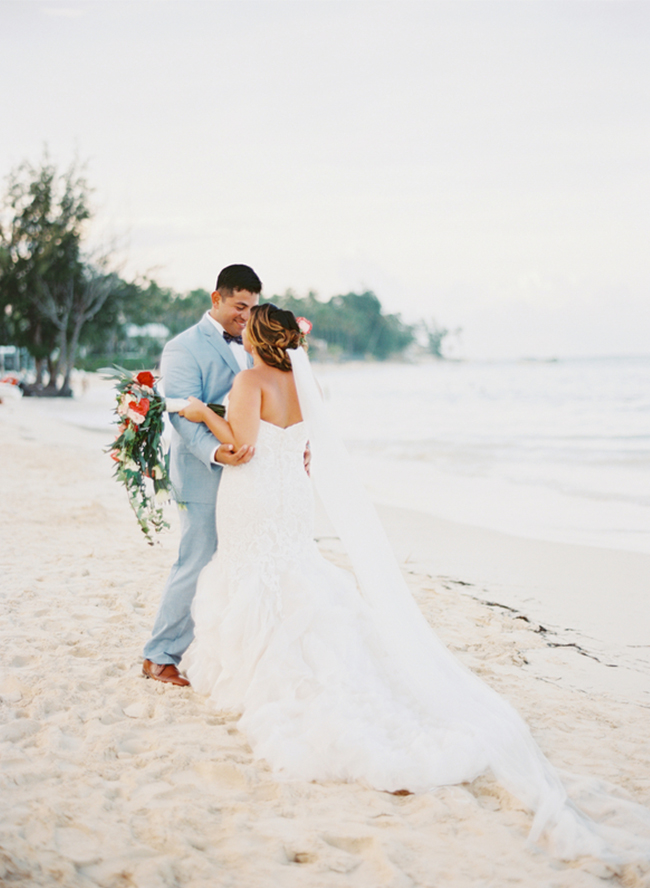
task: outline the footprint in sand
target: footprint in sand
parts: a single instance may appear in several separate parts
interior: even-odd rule
[[[247,787],[248,783],[244,771],[231,762],[196,762],[195,768],[201,776],[207,780],[214,781],[222,787],[234,789],[241,789]]]
[[[101,860],[101,844],[93,834],[74,827],[64,827],[56,830],[56,844],[61,855],[71,861],[77,866],[89,866]]]
[[[151,715],[151,704],[147,701],[138,701],[122,708],[122,711],[128,718],[139,719],[149,718]]]

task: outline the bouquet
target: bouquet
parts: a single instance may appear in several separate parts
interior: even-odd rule
[[[169,460],[163,445],[164,412],[178,412],[190,403],[185,399],[166,399],[158,392],[154,375],[148,370],[134,374],[117,366],[99,371],[106,377],[116,379],[116,421],[119,425],[117,437],[107,450],[116,463],[115,478],[126,487],[130,505],[149,544],[153,546],[154,534],[170,526],[164,518],[163,507],[172,497],[173,489],[169,476]],[[211,409],[223,416],[225,412],[223,405],[209,404]]]
[[[153,546],[153,534],[170,527],[163,515],[163,505],[171,499],[172,487],[169,477],[168,457],[163,448],[164,412],[168,407],[166,401],[158,392],[154,375],[149,371],[141,371],[135,375],[115,365],[115,369],[102,369],[103,375],[116,380],[116,421],[119,425],[117,437],[108,449],[112,458],[116,462],[115,477],[126,489],[132,509],[149,544]],[[168,405],[179,410],[188,402],[180,401],[178,405]]]

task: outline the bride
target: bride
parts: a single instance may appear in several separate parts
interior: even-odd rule
[[[243,342],[255,366],[238,374],[230,395],[227,422],[194,398],[182,414],[191,421],[205,423],[222,443],[255,444],[255,457],[243,467],[224,467],[217,503],[218,552],[201,574],[194,603],[195,639],[184,662],[192,686],[222,709],[234,709],[256,757],[266,759],[279,779],[357,781],[379,790],[425,792],[443,785],[470,782],[487,769],[534,813],[530,837],[534,842],[544,831],[555,855],[567,860],[587,853],[615,863],[650,857],[650,841],[592,821],[570,801],[562,783],[513,708],[454,658],[426,623],[407,588],[378,519],[357,478],[345,449],[332,431],[302,343],[302,335],[293,314],[266,303],[252,309]],[[307,441],[312,451],[311,477],[353,564],[355,577],[324,560],[314,542],[312,484],[302,464]],[[648,811],[601,793],[608,803],[647,822]]]

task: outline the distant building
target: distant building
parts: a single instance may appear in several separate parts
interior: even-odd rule
[[[10,345],[2,345],[0,348],[0,377],[9,372],[16,373],[33,370],[34,368],[34,360],[27,350]]]
[[[146,338],[158,341],[163,344],[166,342],[170,335],[170,331],[164,324],[158,323],[149,323],[142,326],[131,324],[127,325],[125,329],[126,335],[129,339]]]

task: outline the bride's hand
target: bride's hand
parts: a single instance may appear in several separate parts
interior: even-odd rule
[[[190,404],[186,407],[179,411],[179,415],[182,416],[192,422],[198,423],[204,421],[206,406],[205,404],[195,397],[189,396]]]

